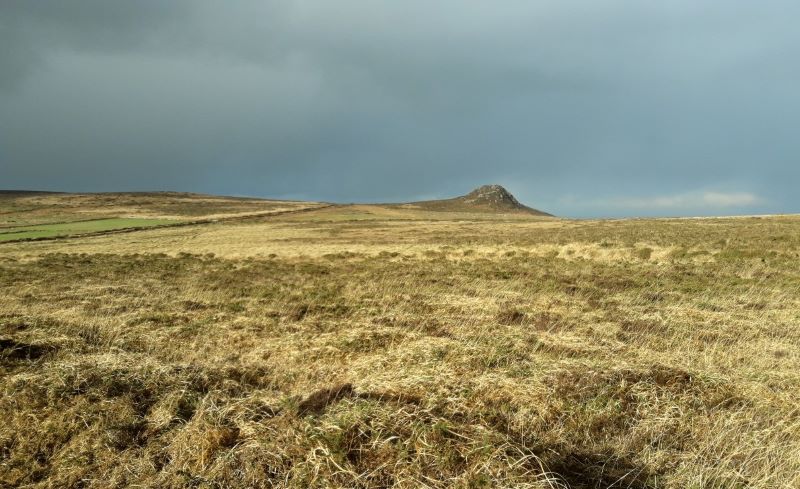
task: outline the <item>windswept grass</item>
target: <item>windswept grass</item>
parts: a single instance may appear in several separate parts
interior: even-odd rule
[[[379,211],[338,219],[334,208],[295,216],[51,242],[5,244],[0,259],[0,457],[0,487],[275,487],[800,488],[800,220],[794,216],[756,219],[603,221],[429,219],[410,212],[402,219],[383,219]]]

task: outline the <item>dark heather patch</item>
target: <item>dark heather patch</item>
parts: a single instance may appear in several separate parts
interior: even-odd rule
[[[7,338],[0,338],[0,361],[8,360],[13,361],[32,360],[36,360],[44,356],[57,350],[56,346],[45,344],[29,344],[20,342]]]
[[[614,454],[609,454],[574,451],[554,457],[549,461],[548,466],[551,472],[564,482],[572,489],[606,489],[610,488],[631,489],[656,489],[660,486],[655,482],[655,475],[649,472],[645,467],[636,465],[633,461],[626,457],[620,457]]]

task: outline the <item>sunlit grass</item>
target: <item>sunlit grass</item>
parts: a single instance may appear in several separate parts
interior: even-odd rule
[[[431,219],[412,210],[398,219],[395,209],[354,209],[345,207],[245,222],[150,230],[69,240],[4,244],[0,261],[0,408],[0,485],[40,487],[112,487],[130,485],[153,487],[471,487],[792,488],[800,484],[800,217],[687,220],[576,221],[521,219]]]

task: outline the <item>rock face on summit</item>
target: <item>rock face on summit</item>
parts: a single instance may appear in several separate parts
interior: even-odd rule
[[[417,202],[411,205],[429,210],[463,212],[510,213],[521,213],[544,216],[550,216],[550,214],[528,207],[520,203],[513,195],[500,185],[484,185],[463,196],[444,200]]]
[[[459,198],[465,204],[469,204],[481,206],[487,206],[501,208],[512,208],[516,209],[525,207],[509,192],[503,187],[499,185],[484,185]]]

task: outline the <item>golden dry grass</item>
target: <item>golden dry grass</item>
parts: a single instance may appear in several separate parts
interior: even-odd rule
[[[504,487],[757,488],[800,487],[800,217],[599,221],[572,221],[414,211],[359,205],[256,220],[54,241],[0,245],[0,413],[0,485],[15,487]]]

